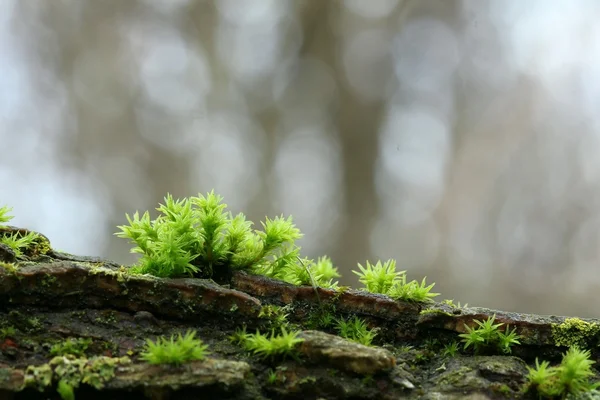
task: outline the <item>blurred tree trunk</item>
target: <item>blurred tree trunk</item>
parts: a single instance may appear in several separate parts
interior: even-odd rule
[[[337,78],[338,103],[332,114],[332,122],[339,133],[341,151],[343,176],[342,181],[342,209],[340,213],[345,216],[338,227],[340,234],[333,246],[332,256],[335,262],[342,270],[348,270],[371,255],[369,237],[376,213],[378,204],[375,189],[374,170],[378,146],[377,138],[385,105],[383,101],[361,101],[351,90],[344,80],[345,74],[339,55],[341,46],[334,32],[336,26],[340,24],[343,6],[338,2],[307,2],[301,14],[305,41],[303,48],[303,56],[316,58],[326,63],[332,70],[332,75]]]

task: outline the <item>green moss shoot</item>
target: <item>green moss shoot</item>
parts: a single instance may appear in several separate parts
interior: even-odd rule
[[[196,360],[202,360],[206,357],[208,346],[204,345],[201,340],[195,338],[196,332],[190,330],[183,336],[179,333],[176,339],[173,335],[169,340],[162,336],[154,342],[148,339],[144,350],[141,355],[141,358],[151,364],[163,364],[180,365],[186,362]]]
[[[433,302],[432,298],[438,296],[440,293],[432,293],[431,290],[435,284],[426,285],[426,277],[420,283],[414,280],[409,282],[406,279],[406,271],[396,271],[396,260],[390,259],[382,264],[379,260],[375,265],[367,261],[366,267],[358,264],[359,271],[351,271],[359,277],[359,281],[364,285],[364,290],[374,293],[386,294],[396,299],[414,302]]]

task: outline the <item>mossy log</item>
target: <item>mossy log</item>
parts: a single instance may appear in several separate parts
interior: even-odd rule
[[[388,297],[351,289],[339,290],[297,286],[237,271],[228,286],[219,285],[210,280],[190,279],[169,279],[129,274],[127,268],[99,258],[76,256],[52,250],[46,237],[40,236],[39,246],[18,257],[9,247],[0,245],[0,399],[61,399],[56,389],[62,379],[74,383],[76,399],[91,399],[309,399],[523,399],[536,397],[522,392],[530,366],[536,358],[558,362],[569,344],[577,344],[592,349],[592,360],[598,359],[599,321],[512,313],[473,307],[458,307],[448,302],[426,304],[397,301]],[[290,326],[301,331],[299,335],[304,341],[297,346],[298,356],[285,359],[258,359],[228,338],[243,325],[250,332],[273,328],[273,319],[261,312],[268,305],[283,306]],[[520,344],[513,346],[511,354],[474,354],[461,346],[455,357],[444,353],[445,345],[461,339],[457,336],[491,315],[521,335]],[[139,357],[147,340],[182,332],[193,328],[211,352],[206,359],[177,366],[148,364]],[[340,337],[332,326],[324,327],[318,321],[325,313],[332,319],[359,316],[378,332],[372,346],[365,346]],[[84,354],[77,356],[52,354],[52,347],[70,338],[87,339]],[[27,232],[23,229],[5,227],[0,233]]]

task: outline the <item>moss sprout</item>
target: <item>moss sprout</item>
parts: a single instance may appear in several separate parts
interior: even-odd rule
[[[1,227],[5,226],[3,224],[10,221],[10,220],[14,217],[8,214],[12,211],[12,210],[13,209],[7,206],[2,206],[4,207],[0,207],[0,227]]]
[[[596,388],[600,386],[600,382],[595,383],[591,383],[590,379],[594,374],[590,366],[595,362],[590,359],[590,350],[580,350],[577,346],[573,346],[564,354],[560,365],[551,368],[549,361],[542,361],[541,363],[536,359],[535,364],[535,368],[528,367],[529,373],[527,377],[527,382],[524,387],[524,391],[537,393],[540,397],[549,398],[565,398],[569,395],[577,395],[596,390]]]
[[[60,380],[58,383],[57,387],[57,391],[59,394],[62,400],[75,400],[75,398],[73,386],[68,383],[64,380]]]
[[[340,336],[364,345],[370,346],[376,335],[376,329],[369,329],[365,321],[357,317],[354,317],[348,320],[341,319],[337,320],[337,329]]]
[[[88,347],[92,343],[92,339],[86,338],[70,338],[64,341],[53,345],[50,350],[50,354],[54,356],[60,355],[60,356],[69,354],[76,356],[83,356]]]
[[[386,294],[394,298],[406,301],[423,302],[431,302],[433,298],[440,294],[430,292],[435,284],[426,285],[426,277],[420,283],[414,280],[407,282],[406,277],[406,271],[396,271],[396,260],[390,259],[382,264],[379,260],[375,265],[367,261],[365,268],[358,263],[359,271],[351,271],[358,276],[360,281],[364,286],[364,290],[374,293]]]
[[[442,356],[451,358],[456,356],[458,354],[459,348],[459,343],[456,341],[452,341],[452,342],[445,345],[442,351]]]
[[[467,332],[459,335],[463,340],[465,350],[472,346],[477,354],[484,348],[495,347],[503,353],[507,354],[511,354],[511,346],[515,344],[520,344],[519,337],[516,333],[516,328],[509,330],[507,325],[505,332],[501,332],[499,328],[503,323],[494,324],[495,315],[484,321],[473,320],[479,326],[473,329],[465,324]]]
[[[162,336],[154,342],[148,339],[144,350],[141,354],[141,358],[151,364],[165,364],[180,365],[186,362],[196,360],[202,360],[206,357],[208,346],[204,345],[201,340],[195,338],[196,332],[189,330],[183,337],[180,333],[176,339],[173,335],[169,340]]]
[[[260,358],[265,359],[269,359],[277,358],[282,359],[289,356],[296,357],[296,346],[305,340],[298,337],[299,331],[287,331],[283,326],[278,335],[272,329],[270,337],[262,334],[258,331],[254,334],[245,334],[242,341],[244,348]]]

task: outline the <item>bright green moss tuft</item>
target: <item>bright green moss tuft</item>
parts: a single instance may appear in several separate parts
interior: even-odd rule
[[[196,360],[202,360],[206,357],[208,346],[204,345],[202,341],[195,338],[195,331],[188,331],[183,337],[180,333],[176,340],[173,335],[169,340],[164,337],[158,338],[156,342],[148,340],[144,351],[141,355],[141,358],[151,364],[165,364],[180,365],[186,362]]]
[[[4,207],[0,207],[0,227],[3,227],[5,222],[9,222],[13,217],[14,216],[8,214],[13,209],[7,206],[2,206]]]
[[[211,192],[204,196],[192,197],[174,201],[171,195],[166,195],[164,203],[157,208],[160,215],[152,221],[147,211],[141,215],[137,212],[131,217],[126,215],[129,225],[118,226],[117,236],[130,239],[136,246],[131,251],[142,255],[139,264],[130,270],[134,273],[149,274],[160,277],[177,277],[186,275],[223,281],[227,281],[233,270],[244,270],[286,281],[295,285],[308,285],[335,288],[338,282],[333,280],[341,275],[328,257],[322,257],[315,261],[300,257],[300,249],[294,242],[303,236],[293,223],[292,217],[266,218],[265,222],[261,222],[262,230],[251,229],[253,224],[241,213],[235,216],[227,211],[222,197]]]
[[[249,334],[245,333],[242,337],[238,332],[239,341],[246,350],[263,359],[275,359],[273,358],[283,359],[289,356],[293,357],[297,357],[296,346],[305,340],[297,337],[300,331],[288,331],[282,326],[280,334],[276,334],[272,329],[270,337],[262,334],[258,331],[254,334]]]
[[[246,220],[243,214],[233,215],[225,210],[227,205],[222,202],[222,197],[211,192],[204,196],[192,197],[175,201],[171,195],[165,196],[165,202],[156,209],[161,213],[156,219],[151,220],[148,211],[141,215],[137,212],[132,217],[126,215],[129,225],[118,226],[122,230],[115,235],[130,239],[136,246],[131,251],[142,254],[139,265],[133,271],[140,273],[146,273],[161,277],[173,277],[185,275],[222,279],[226,277],[231,270],[276,264],[286,260],[289,255],[297,252],[294,241],[303,236],[293,223],[291,218],[278,217],[271,219],[267,218],[262,231],[251,230],[252,222]]]
[[[567,395],[579,395],[584,393],[593,391],[600,386],[600,383],[591,383],[589,379],[595,375],[590,366],[595,362],[590,359],[590,350],[581,350],[575,346],[570,348],[564,355],[560,365],[551,368],[549,361],[543,361],[540,363],[537,358],[535,368],[528,367],[529,373],[527,377],[527,382],[524,387],[524,391],[537,393],[540,397],[549,398],[568,398]]]
[[[516,328],[510,330],[507,325],[504,333],[498,329],[503,323],[494,324],[495,315],[484,321],[473,320],[479,327],[472,328],[465,324],[467,332],[459,335],[464,343],[464,350],[472,346],[477,354],[482,349],[490,347],[495,347],[506,355],[511,353],[511,346],[515,344],[520,344],[519,340],[520,336],[516,334]]]
[[[435,284],[426,285],[425,277],[420,283],[414,280],[407,282],[406,277],[406,271],[396,271],[396,260],[390,259],[382,264],[379,260],[375,265],[367,261],[365,268],[358,263],[359,271],[351,271],[359,277],[359,281],[364,285],[364,290],[374,293],[386,294],[396,299],[407,301],[422,302],[431,302],[433,298],[440,294],[430,292]]]
[[[54,356],[60,356],[69,354],[76,356],[83,356],[90,344],[92,344],[92,339],[88,338],[70,338],[64,341],[53,345],[50,350],[50,354]]]

